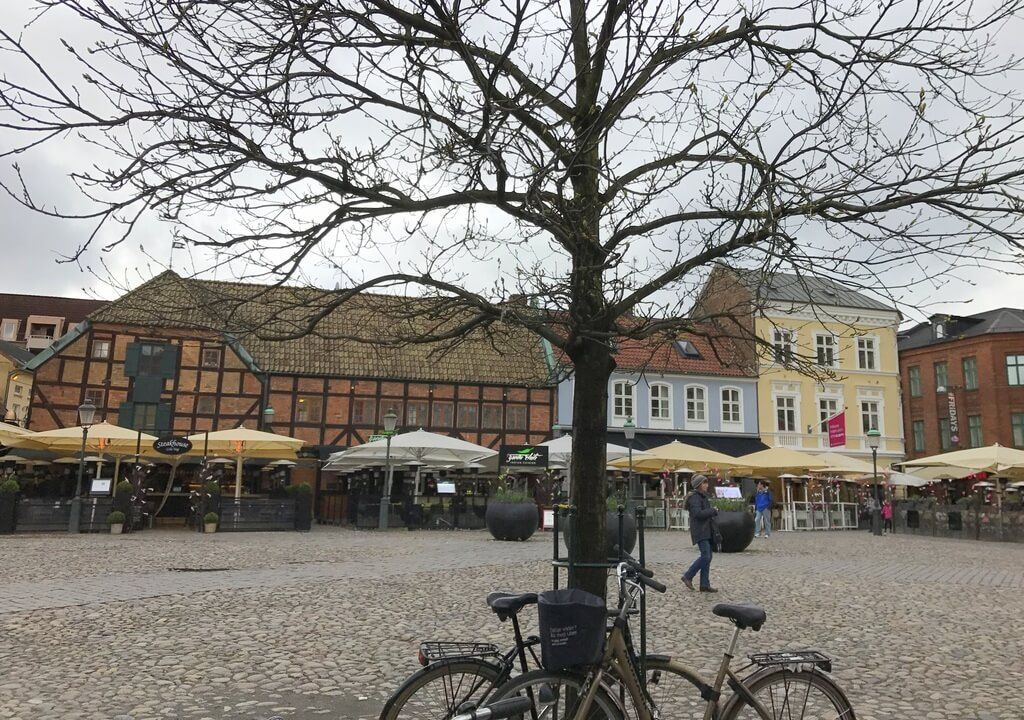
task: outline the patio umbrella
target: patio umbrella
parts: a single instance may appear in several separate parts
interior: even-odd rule
[[[834,452],[825,452],[814,456],[827,463],[826,467],[820,469],[818,472],[837,474],[854,474],[861,475],[875,472],[871,462],[856,458],[851,457]]]
[[[101,422],[88,427],[85,439],[85,450],[95,453],[114,454],[134,454],[138,442],[151,444],[157,437],[131,429],[125,428],[105,422]],[[39,432],[11,438],[11,445],[45,449],[56,452],[74,452],[82,450],[83,428],[77,426]]]
[[[948,480],[957,479],[974,474],[975,471],[967,468],[957,467],[944,467],[940,466],[926,467],[908,467],[904,464],[903,466],[905,473],[927,481],[940,480]]]
[[[212,454],[233,456],[236,464],[235,487],[235,499],[240,498],[243,459],[247,457],[269,457],[279,459],[293,459],[297,451],[305,444],[303,440],[261,431],[240,427],[232,429],[195,434],[187,438],[193,443],[193,453],[200,452],[204,455]]]
[[[733,460],[733,466],[737,468],[748,468],[760,471],[780,471],[784,473],[795,470],[820,470],[830,465],[818,456],[783,447],[775,447],[749,454]]]
[[[908,461],[903,464],[907,467],[924,467],[933,466],[966,468],[976,472],[980,471],[1003,474],[1008,471],[1014,474],[1024,475],[1024,451],[995,444],[989,446],[960,450]]]
[[[659,472],[668,471],[681,466],[730,466],[737,461],[733,457],[704,448],[676,441],[645,450],[639,458],[634,453],[633,464],[634,471],[643,472]],[[625,469],[629,467],[628,458],[620,458],[608,464],[618,469]]]
[[[6,423],[0,422],[0,445],[12,445],[9,440],[18,438],[25,439],[31,437],[33,433],[19,426],[13,425]]]
[[[400,464],[415,460],[430,465],[459,464],[493,456],[498,453],[492,449],[449,436],[417,430],[391,436],[390,455],[392,463]],[[388,440],[384,439],[359,445],[331,455],[325,469],[350,466],[354,460],[363,464],[371,464],[371,461],[384,461],[387,455]]]
[[[919,476],[906,473],[892,471],[888,471],[884,473],[880,471],[879,476],[883,477],[888,484],[893,486],[916,487],[922,487],[928,484],[929,480]],[[874,478],[873,474],[867,474],[850,478],[857,482],[872,482]]]

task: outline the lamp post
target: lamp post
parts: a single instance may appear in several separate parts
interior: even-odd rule
[[[397,416],[392,408],[383,417],[384,429],[386,436],[386,464],[384,484],[381,495],[379,511],[379,529],[383,530],[388,527],[388,515],[392,480],[391,449],[391,438],[397,424]]]
[[[866,432],[868,446],[872,452],[873,479],[875,488],[875,494],[873,506],[872,523],[872,533],[877,536],[882,536],[881,502],[879,495],[879,486],[877,468],[877,452],[880,442],[880,432],[876,429],[871,429]]]
[[[273,420],[275,413],[274,409],[269,405],[263,410],[262,417],[263,415],[263,425],[264,429],[269,428]]]
[[[633,478],[633,460],[632,456],[633,446],[633,442],[636,432],[636,427],[633,421],[632,417],[628,417],[623,426],[623,430],[624,436],[627,441],[628,455],[628,477],[629,483],[627,487],[631,485]],[[622,503],[625,504],[624,498]]]
[[[82,428],[82,443],[75,492],[71,502],[69,525],[68,529],[71,534],[80,532],[81,496],[85,465],[87,435],[89,428],[95,419],[96,408],[92,403],[86,402],[78,408],[79,423]]]

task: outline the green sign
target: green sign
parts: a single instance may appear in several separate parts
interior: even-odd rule
[[[367,442],[371,442],[383,440],[387,439],[389,436],[393,436],[397,434],[396,432],[392,432],[382,431],[381,433],[377,433],[370,435]]]

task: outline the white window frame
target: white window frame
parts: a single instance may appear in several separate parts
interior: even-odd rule
[[[880,435],[884,436],[884,404],[882,399],[869,397],[860,397],[858,400],[858,412],[860,420],[861,432],[865,437],[870,428],[864,425],[864,417],[865,413],[864,408],[864,403],[872,403],[876,406],[877,422],[877,429]]]
[[[833,333],[824,332],[824,333],[814,333],[814,342],[815,364],[820,367],[833,368],[838,368],[840,364],[839,349],[839,339]],[[832,362],[828,364],[821,363],[819,353],[822,348],[818,343],[825,338],[831,339]]]
[[[800,396],[788,393],[784,394],[780,393],[773,396],[773,411],[775,420],[774,423],[776,433],[800,433]],[[780,427],[778,419],[779,403],[780,400],[788,400],[792,401],[793,407],[793,428],[791,429]]]
[[[731,431],[742,432],[744,428],[743,389],[737,386],[722,386],[719,392],[721,427],[722,431]],[[724,397],[725,391],[731,391],[736,393],[736,398],[735,403],[728,401],[731,404],[735,404],[738,414],[739,420],[726,420],[725,406],[727,402]]]
[[[796,358],[797,352],[797,331],[786,328],[774,327],[772,333],[772,360],[776,365],[780,365],[786,367],[793,363]],[[784,345],[788,345],[789,353],[789,359],[780,361],[778,349]]]
[[[658,382],[649,384],[649,422],[652,427],[672,427],[673,412],[672,403],[672,386],[667,383]],[[655,415],[655,393],[656,389],[665,393],[664,398],[658,398],[659,404],[663,402],[668,414],[664,417]]]
[[[612,387],[612,419],[620,424],[624,423],[629,418],[634,417],[635,403],[635,384],[627,380],[614,380]],[[628,401],[628,411],[620,414],[616,409],[617,401],[620,397],[623,400],[622,405],[624,412]],[[619,392],[622,387],[628,388],[628,392]]]
[[[112,339],[104,338],[97,338],[92,340],[92,352],[91,357],[94,359],[110,359],[113,349],[113,343]],[[98,348],[103,347],[105,343],[106,352],[101,354],[98,353]]]
[[[880,355],[880,342],[877,335],[861,335],[856,338],[855,346],[857,367],[858,370],[872,372],[877,372],[881,371]],[[862,350],[861,345],[861,341],[870,341],[872,344],[871,354],[873,367],[869,368],[864,366],[861,360],[861,354]]]
[[[17,341],[18,337],[18,332],[20,325],[20,321],[16,319],[11,319],[5,318],[0,325],[0,339],[11,342]],[[8,337],[8,328],[13,326],[13,330]]]
[[[843,412],[844,408],[842,396],[836,395],[821,394],[817,396],[817,431],[827,439],[828,431],[826,421],[832,417]],[[836,410],[827,417],[823,418],[822,405],[823,402],[834,402]]]
[[[685,429],[702,430],[708,430],[709,426],[709,419],[708,390],[707,386],[699,384],[689,384],[684,387],[684,405]],[[701,400],[703,419],[691,418],[691,404],[690,390],[700,390],[702,394]],[[697,400],[693,398],[695,411]]]

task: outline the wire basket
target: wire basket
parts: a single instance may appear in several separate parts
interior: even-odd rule
[[[500,649],[494,644],[474,642],[440,641],[427,641],[420,644],[420,657],[427,663],[443,660],[476,657],[494,657],[500,655]]]
[[[812,665],[827,673],[832,671],[832,659],[817,650],[794,650],[792,651],[779,651],[766,653],[754,654],[748,656],[751,662],[760,666],[781,666]]]

